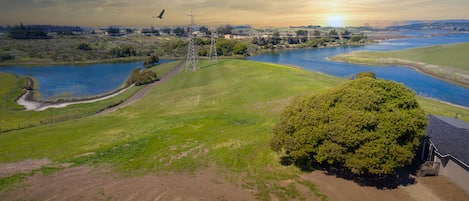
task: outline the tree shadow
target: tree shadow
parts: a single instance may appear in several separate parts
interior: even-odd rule
[[[367,174],[359,175],[354,173],[349,169],[344,167],[333,165],[314,163],[307,159],[303,159],[295,160],[288,156],[284,156],[280,158],[279,163],[284,166],[296,165],[301,171],[310,173],[315,170],[322,170],[328,175],[336,176],[336,177],[352,181],[362,186],[374,187],[378,189],[395,189],[401,186],[406,186],[411,185],[416,183],[416,180],[414,178],[415,175],[411,174],[411,167],[404,167],[396,169],[393,174],[385,175],[381,175]]]
[[[378,189],[395,189],[401,186],[406,186],[411,185],[417,183],[413,175],[411,175],[408,167],[397,168],[393,174],[383,175],[367,174],[359,175],[355,174],[348,169],[343,167],[326,166],[322,168],[326,173],[327,175],[331,175],[344,179],[348,180],[353,181],[361,186],[365,186],[374,187]]]

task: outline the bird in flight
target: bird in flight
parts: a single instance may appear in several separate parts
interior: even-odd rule
[[[153,16],[153,18],[157,18],[162,19],[163,17],[163,15],[165,11],[165,9],[163,9],[158,16]]]

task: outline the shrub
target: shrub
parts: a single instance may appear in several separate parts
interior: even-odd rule
[[[321,93],[306,97],[299,97],[293,100],[282,114],[280,120],[273,130],[274,135],[270,143],[271,148],[276,151],[284,151],[296,161],[308,161],[331,164],[345,167],[358,174],[375,174],[379,175],[393,173],[394,169],[409,164],[413,158],[420,139],[424,136],[427,120],[424,112],[417,103],[414,92],[395,82],[373,79],[365,77],[345,83],[337,88],[328,90]]]
[[[357,79],[366,77],[376,79],[376,74],[373,72],[362,72],[358,73],[355,77]]]

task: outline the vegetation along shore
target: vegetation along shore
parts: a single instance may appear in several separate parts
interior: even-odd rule
[[[469,87],[469,66],[467,65],[469,62],[469,58],[466,53],[469,52],[469,43],[460,43],[456,44],[442,45],[408,49],[396,51],[380,52],[353,52],[346,54],[339,55],[328,58],[331,60],[336,61],[370,65],[389,65],[406,66],[411,67],[426,74],[451,82],[467,87]]]

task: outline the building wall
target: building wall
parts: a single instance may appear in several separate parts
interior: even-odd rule
[[[463,166],[465,165],[463,165],[458,162],[453,160],[449,157],[443,158],[438,157],[440,156],[435,156],[435,161],[440,163],[439,175],[442,175],[448,178],[455,184],[462,188],[462,189],[468,193],[469,193],[469,170]]]

